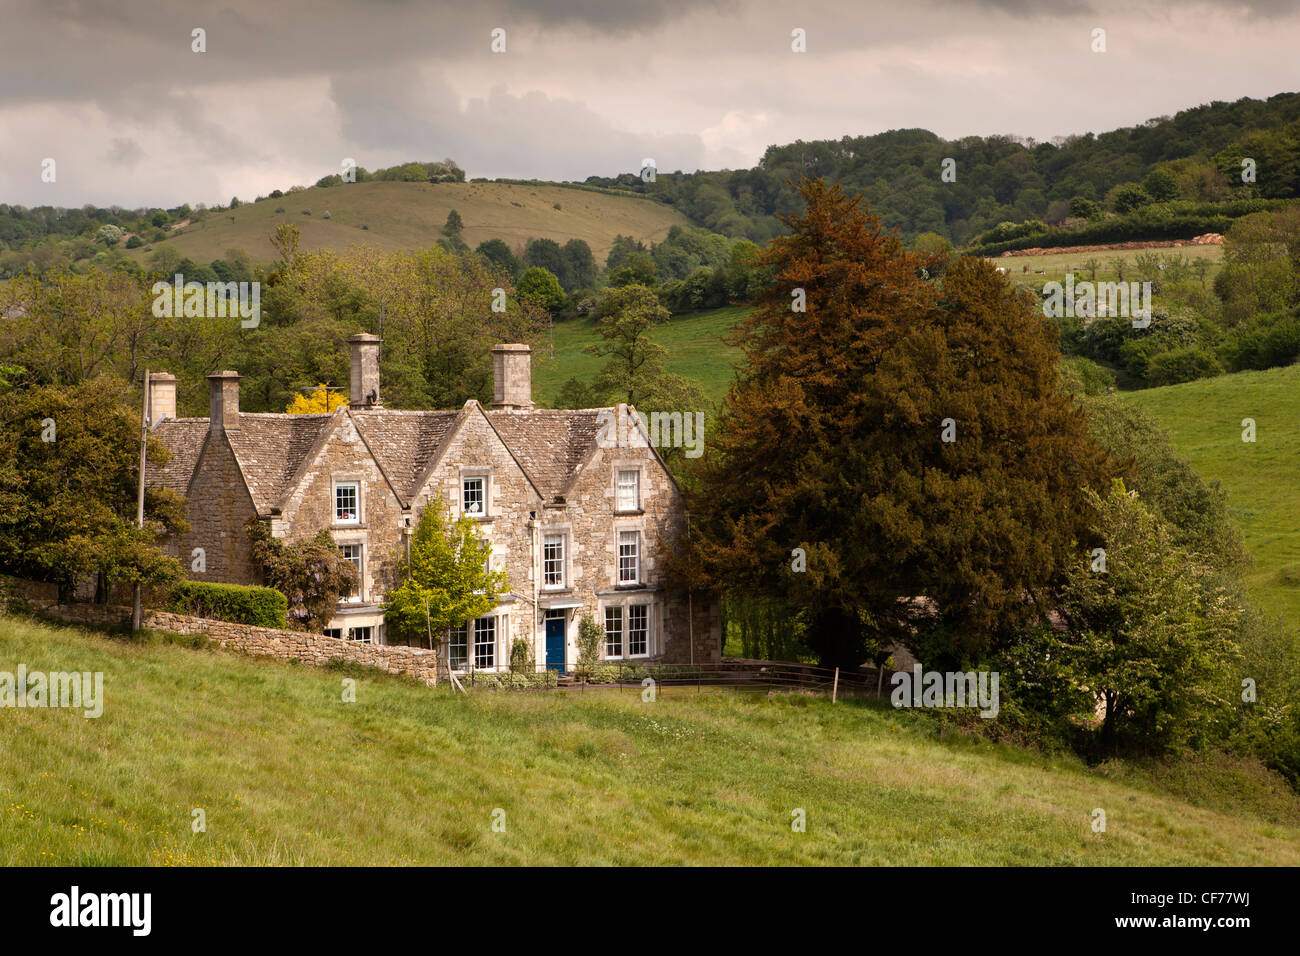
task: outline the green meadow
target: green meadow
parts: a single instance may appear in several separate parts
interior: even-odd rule
[[[1164,767],[1111,763],[1091,768],[1071,757],[1045,755],[940,732],[931,720],[880,703],[672,687],[651,703],[634,691],[472,692],[468,697],[363,670],[313,669],[194,647],[153,634],[140,641],[0,616],[0,669],[101,671],[104,675],[104,714],[94,721],[71,709],[0,709],[0,865],[588,864],[1300,865],[1300,801],[1275,778],[1252,765],[1219,758]],[[1096,808],[1107,814],[1104,834],[1091,829]],[[356,702],[342,700],[346,680],[356,680]]]
[[[652,334],[653,341],[668,348],[667,368],[669,372],[682,375],[699,382],[710,400],[720,404],[734,378],[734,367],[742,358],[740,350],[722,342],[721,336],[737,324],[751,310],[747,307],[734,306],[678,316],[655,328]],[[602,341],[591,318],[582,318],[554,323],[553,339],[554,361],[546,360],[538,362],[534,369],[534,384],[539,399],[548,405],[567,379],[575,376],[586,383],[592,380],[606,360],[586,352],[586,347]]]
[[[1206,480],[1219,482],[1228,495],[1230,510],[1242,528],[1254,564],[1247,576],[1247,585],[1262,610],[1271,616],[1283,615],[1292,628],[1300,623],[1300,367],[1296,365],[1257,372],[1242,372],[1178,385],[1127,393],[1124,398],[1147,409],[1170,433],[1176,448]],[[1255,422],[1255,442],[1243,441],[1243,419]]]

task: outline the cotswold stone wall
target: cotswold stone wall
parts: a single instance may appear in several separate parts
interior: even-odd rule
[[[58,598],[58,589],[56,584],[31,581],[18,578],[0,575],[0,611],[4,611],[11,602],[20,606],[26,604],[42,607],[56,603]]]
[[[420,648],[363,644],[311,633],[274,629],[196,618],[165,612],[152,611],[147,614],[144,622],[146,627],[183,634],[202,634],[226,648],[235,648],[254,655],[321,666],[335,660],[375,667],[390,673],[409,675],[429,685],[435,684],[437,659],[434,651]]]
[[[320,666],[339,660],[377,668],[390,673],[408,675],[428,685],[436,684],[437,659],[434,651],[418,648],[361,644],[317,634],[252,626],[199,618],[159,611],[146,611],[143,624],[147,628],[182,634],[202,635],[228,649],[237,649],[253,655]],[[76,604],[51,606],[46,611],[64,621],[87,624],[124,624],[129,622],[132,609],[118,606]]]

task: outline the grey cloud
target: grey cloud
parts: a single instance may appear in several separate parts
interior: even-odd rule
[[[105,157],[108,162],[114,165],[133,167],[138,164],[143,156],[143,151],[134,139],[114,137],[111,142],[110,147]]]
[[[462,110],[458,97],[443,79],[422,81],[413,69],[402,68],[334,77],[330,94],[339,110],[343,131],[361,165],[373,167],[407,159],[451,156],[472,173],[489,169],[496,177],[582,179],[590,175],[610,175],[637,169],[647,155],[656,159],[661,169],[695,169],[703,162],[704,150],[700,137],[693,134],[641,134],[617,128],[578,101],[550,97],[540,91],[515,96],[498,87],[483,97],[469,99]],[[366,155],[385,158],[367,161]]]

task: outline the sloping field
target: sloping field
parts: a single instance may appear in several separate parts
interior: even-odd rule
[[[1218,480],[1228,494],[1231,511],[1241,526],[1255,565],[1246,580],[1262,609],[1272,615],[1283,614],[1291,626],[1300,626],[1300,365],[1257,372],[1242,372],[1173,386],[1128,393],[1125,399],[1145,407],[1171,434],[1176,448],[1206,480]],[[1250,417],[1256,424],[1256,442],[1244,442],[1242,421]]]
[[[1189,763],[1166,769],[1166,779],[1114,762],[1092,770],[1078,762],[980,742],[938,738],[933,722],[873,701],[832,703],[820,698],[669,688],[653,703],[632,691],[546,692],[473,691],[470,696],[406,684],[375,672],[318,670],[162,642],[138,642],[0,616],[0,671],[90,671],[104,674],[103,715],[93,720],[72,709],[0,708],[0,865],[405,864],[920,864],[953,865],[1300,864],[1300,802],[1276,780],[1245,765]],[[1096,808],[1107,812],[1106,833],[1090,830]],[[356,702],[344,702],[341,687],[356,680]],[[802,814],[806,833],[791,827]]]
[[[500,238],[519,251],[528,237],[551,238],[562,244],[572,238],[585,239],[602,265],[616,235],[629,235],[647,242],[663,240],[672,224],[687,225],[686,218],[669,207],[654,201],[556,186],[515,185],[499,183],[439,183],[369,182],[308,189],[217,213],[179,231],[165,242],[180,254],[202,264],[224,256],[228,249],[241,248],[257,262],[275,258],[269,237],[278,223],[290,222],[300,227],[303,249],[330,248],[339,250],[364,242],[388,249],[421,250],[444,238],[442,230],[451,209],[455,208],[464,220],[463,240],[472,247],[489,238]],[[148,256],[143,247],[127,252],[143,262]]]
[[[748,314],[750,308],[733,306],[672,317],[670,321],[656,327],[652,334],[653,341],[668,349],[667,371],[698,381],[711,401],[720,404],[734,377],[733,365],[743,359],[740,349],[722,343],[721,336]],[[586,352],[586,347],[603,341],[589,318],[554,323],[554,361],[534,365],[534,382],[538,398],[549,403],[567,379],[575,376],[589,384],[606,360]]]

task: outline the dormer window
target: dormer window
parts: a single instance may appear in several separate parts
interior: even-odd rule
[[[335,524],[360,524],[360,486],[358,482],[340,482],[335,485]]]
[[[462,509],[464,513],[472,517],[482,517],[486,515],[486,476],[467,476],[462,479]]]

